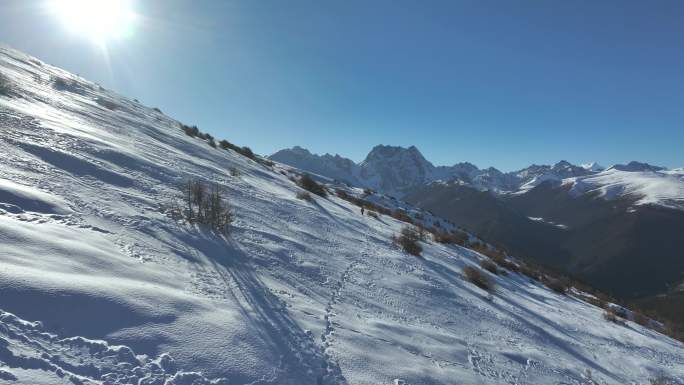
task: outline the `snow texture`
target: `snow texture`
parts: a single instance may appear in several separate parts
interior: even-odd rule
[[[484,257],[463,247],[424,242],[422,259],[403,253],[390,239],[404,224],[386,216],[362,216],[358,207],[332,195],[309,202],[295,198],[299,188],[291,179],[298,170],[278,164],[268,167],[230,150],[214,149],[203,140],[185,135],[176,121],[157,111],[11,49],[0,49],[0,71],[17,85],[12,96],[0,96],[0,322],[0,384],[135,384],[139,385],[266,384],[412,384],[645,384],[660,374],[684,384],[684,349],[681,343],[631,322],[621,325],[604,321],[601,310],[572,296],[560,295],[516,273],[490,277],[498,287],[492,296],[462,279],[461,268],[477,264]],[[180,195],[178,185],[190,176],[222,184],[237,216],[227,237],[173,220],[168,208]],[[403,205],[387,197],[379,197],[387,205]],[[424,213],[431,224],[439,220]]]

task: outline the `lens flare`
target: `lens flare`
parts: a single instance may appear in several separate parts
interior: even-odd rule
[[[132,34],[135,21],[135,17],[130,0],[52,0],[50,4],[53,11],[71,32],[92,39],[101,43],[107,40],[127,37]]]

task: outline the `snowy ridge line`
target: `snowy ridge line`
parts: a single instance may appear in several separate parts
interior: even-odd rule
[[[80,336],[61,338],[54,334],[45,332],[41,323],[26,321],[11,313],[0,310],[0,380],[18,384],[28,384],[50,372],[76,385],[96,384],[105,385],[123,385],[128,384],[151,385],[228,385],[227,379],[215,379],[211,380],[196,372],[186,372],[179,369],[171,356],[165,353],[153,359],[143,355],[136,355],[129,347],[121,345],[110,345],[106,341],[88,339]]]
[[[597,196],[608,200],[623,197],[634,200],[636,206],[650,204],[684,210],[684,180],[680,169],[669,170],[659,167],[633,161],[625,165],[614,165],[606,169],[594,163],[578,166],[565,161],[560,161],[553,165],[532,165],[524,169],[504,173],[492,167],[481,169],[467,162],[459,163],[452,166],[435,166],[426,159],[415,146],[406,148],[394,146],[378,145],[371,150],[364,161],[358,164],[349,159],[336,155],[316,155],[298,146],[278,151],[268,157],[273,160],[346,183],[370,188],[401,198],[414,189],[429,184],[466,186],[482,191],[489,191],[496,194],[524,194],[545,182],[555,186],[571,185],[573,195],[597,193]]]

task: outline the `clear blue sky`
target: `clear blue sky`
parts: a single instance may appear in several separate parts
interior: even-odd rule
[[[461,161],[508,170],[565,159],[574,162],[598,161],[606,165],[635,159],[669,167],[684,167],[684,1],[505,1],[403,1],[357,0],[133,1],[135,10],[141,17],[130,37],[107,41],[108,59],[92,41],[69,31],[44,6],[45,0],[0,0],[0,41],[162,110],[173,117],[266,155],[297,144],[319,153],[330,152],[361,160],[374,144],[415,145],[435,164],[451,164]]]

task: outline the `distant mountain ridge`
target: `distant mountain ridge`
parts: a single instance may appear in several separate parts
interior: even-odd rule
[[[558,186],[570,186],[570,191],[575,194],[593,193],[609,199],[625,195],[636,197],[638,203],[648,203],[684,209],[684,174],[680,169],[668,170],[662,167],[633,161],[625,165],[613,165],[607,169],[595,163],[584,164],[579,166],[563,160],[553,165],[532,165],[523,169],[505,173],[493,167],[481,169],[471,163],[463,162],[448,166],[436,166],[426,159],[415,146],[406,147],[379,145],[373,148],[362,162],[358,163],[338,155],[318,155],[298,146],[278,151],[269,157],[273,160],[317,174],[340,180],[351,184],[370,188],[402,198],[418,187],[432,183],[467,186],[480,191],[488,191],[498,194],[518,194],[526,192],[545,182]]]

